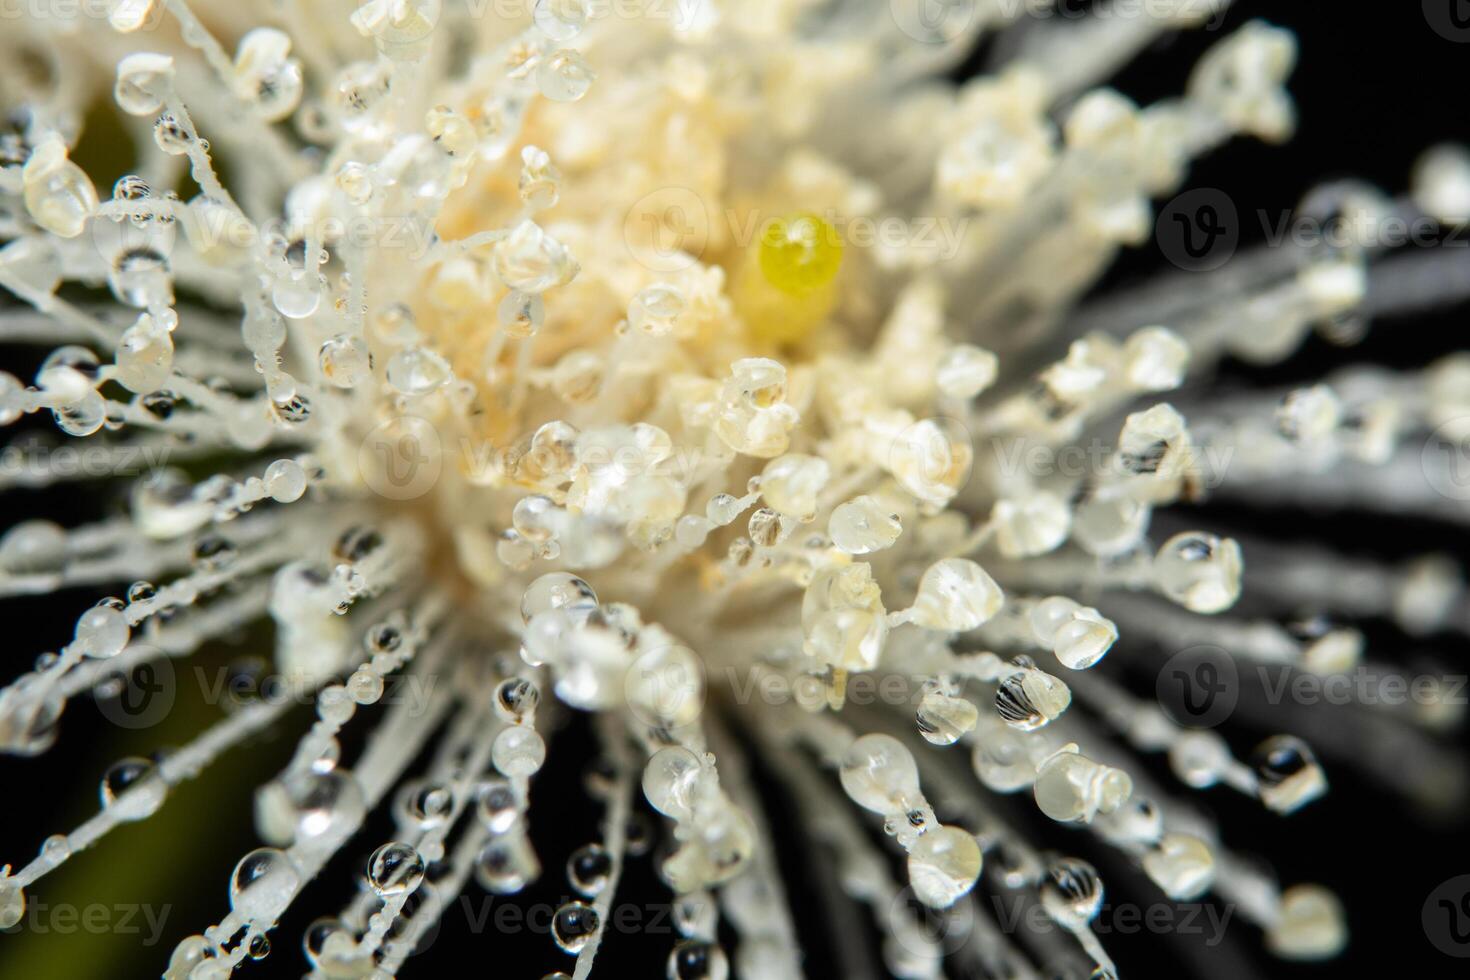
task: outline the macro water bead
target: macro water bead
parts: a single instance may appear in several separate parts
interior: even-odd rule
[[[1470,296],[1470,149],[1449,144],[1406,155],[1460,78],[1429,87],[1432,47],[1468,37],[1442,3],[1342,6],[1295,105],[1296,35],[1249,16],[1260,1],[735,0],[355,0],[347,5],[256,0],[110,0],[6,7],[0,133],[0,589],[14,655],[0,690],[0,748],[11,760],[0,890],[0,977],[384,980],[429,976],[811,980],[1277,975],[1271,961],[1343,960],[1348,973],[1442,975],[1411,955],[1460,956],[1467,885],[1445,861],[1470,795],[1463,741],[1470,369],[1460,323]],[[1417,24],[1409,73],[1378,38],[1347,51],[1337,35],[1395,17]],[[1301,184],[1302,165],[1371,177]]]

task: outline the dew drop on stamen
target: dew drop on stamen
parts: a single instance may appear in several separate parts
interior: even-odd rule
[[[691,939],[679,943],[671,952],[667,963],[666,974],[667,980],[728,980],[730,970],[727,956],[719,945],[701,940]]]
[[[568,860],[567,867],[568,880],[577,891],[589,898],[595,898],[607,884],[612,868],[611,856],[600,844],[588,844],[574,851]]]
[[[127,821],[140,820],[155,814],[163,804],[169,789],[155,765],[150,760],[134,757],[119,761],[108,769],[101,783],[100,793],[102,804],[116,819]]]
[[[504,834],[514,826],[518,817],[518,799],[515,792],[509,783],[503,780],[495,780],[484,784],[479,793],[477,807],[481,822],[492,834]]]
[[[477,880],[483,888],[495,895],[507,895],[517,893],[538,876],[541,869],[525,840],[521,837],[493,840],[482,849],[476,860],[475,873]]]
[[[534,711],[540,696],[535,684],[525,678],[510,678],[503,681],[497,686],[495,694],[495,706],[498,714],[509,724],[520,724],[530,712]]]
[[[583,902],[571,902],[562,906],[554,913],[552,925],[553,937],[557,945],[562,951],[571,955],[578,955],[600,928],[600,917],[595,909]]]
[[[359,337],[340,334],[325,341],[319,351],[318,363],[323,377],[334,387],[348,389],[356,387],[369,379],[371,375],[371,357],[366,343]]]
[[[509,726],[499,733],[492,744],[492,759],[498,771],[509,777],[529,777],[537,772],[545,760],[546,748],[541,736],[534,729],[524,726]]]
[[[574,102],[579,100],[587,93],[597,75],[590,67],[580,53],[573,49],[559,49],[544,58],[536,70],[536,84],[542,95],[555,102]]]
[[[247,922],[269,927],[274,924],[293,899],[301,883],[301,875],[293,860],[283,851],[273,848],[261,848],[247,854],[237,865],[231,878],[230,893],[231,908]]]
[[[550,40],[560,43],[570,40],[580,33],[588,19],[588,12],[582,0],[536,0],[533,10],[533,23]]]
[[[388,898],[411,892],[422,883],[425,872],[425,862],[419,851],[410,844],[394,841],[379,847],[369,859],[368,872],[369,883],[380,897]]]
[[[964,698],[950,696],[937,692],[929,692],[923,696],[916,712],[918,729],[923,738],[931,744],[942,746],[951,745],[975,728],[978,720],[978,710],[972,702]]]
[[[1268,807],[1280,813],[1291,813],[1325,793],[1327,789],[1326,777],[1310,747],[1302,740],[1291,736],[1279,735],[1265,740],[1253,752],[1252,761],[1257,779],[1259,796]]]
[[[919,901],[932,908],[941,909],[948,908],[971,890],[978,878],[982,865],[982,854],[974,836],[960,827],[940,826],[921,834],[909,852],[907,863],[909,880]]]

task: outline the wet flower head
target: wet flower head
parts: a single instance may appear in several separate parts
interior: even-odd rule
[[[599,840],[576,842],[550,932],[578,980],[590,972],[624,868],[648,849],[628,828],[644,803],[658,814],[666,846],[649,859],[680,907],[668,976],[782,979],[838,969],[803,959],[772,836],[798,830],[822,848],[834,886],[870,909],[893,976],[1117,974],[1094,926],[1105,884],[1090,862],[1044,850],[1030,831],[1048,819],[1142,873],[1170,901],[1220,896],[1277,956],[1329,958],[1347,941],[1342,908],[1324,887],[1278,882],[1187,797],[1217,785],[1289,814],[1328,792],[1328,771],[1282,709],[1279,733],[1242,759],[1208,721],[1157,700],[1152,678],[1164,660],[1230,694],[1236,664],[1267,663],[1322,677],[1352,672],[1368,654],[1354,618],[1383,614],[1414,634],[1446,625],[1463,585],[1442,559],[1331,576],[1340,559],[1210,527],[1177,503],[1366,498],[1420,463],[1425,434],[1463,440],[1470,366],[1462,356],[1403,373],[1365,366],[1296,390],[1218,390],[1221,361],[1281,362],[1314,331],[1341,338],[1410,297],[1373,271],[1392,251],[1358,234],[1238,256],[1224,271],[1165,276],[1120,298],[1087,294],[1120,249],[1144,243],[1195,159],[1236,136],[1282,141],[1292,130],[1293,37],[1258,21],[1219,37],[1178,97],[1142,107],[1106,85],[1107,75],[1156,36],[1210,22],[1226,3],[1154,3],[1145,14],[1030,35],[993,71],[956,84],[946,74],[982,36],[1012,28],[1027,4],[971,4],[971,18],[925,17],[908,1],[600,3],[538,0],[525,9],[423,0],[368,0],[354,10],[211,0],[112,0],[104,18],[71,11],[8,20],[10,119],[1,140],[0,342],[48,349],[33,377],[0,373],[0,423],[47,415],[117,472],[142,453],[168,464],[103,482],[126,493],[126,514],[71,525],[21,518],[0,537],[0,595],[111,593],[56,630],[55,647],[0,693],[0,748],[35,756],[64,736],[67,701],[114,688],[141,667],[188,658],[257,624],[276,684],[166,756],[122,758],[103,775],[98,813],[0,872],[0,927],[19,923],[49,874],[118,827],[166,809],[173,790],[295,713],[312,715],[286,766],[255,792],[258,849],[240,856],[221,904],[160,965],[169,980],[222,978],[266,955],[287,910],[322,902],[309,887],[339,852],[360,856],[361,890],[313,924],[303,941],[311,977],[393,977],[462,890],[512,896],[547,874],[528,833],[563,723],[584,713],[602,756],[589,789],[604,815]],[[1470,216],[1470,154],[1444,147],[1425,157],[1409,202],[1354,183],[1308,200],[1359,231],[1403,207],[1452,227]],[[971,909],[989,938],[955,951],[922,927],[922,910]],[[1039,902],[1055,930],[991,924],[982,893]],[[1393,508],[1446,516],[1445,498],[1399,479]],[[1428,761],[1448,713],[1407,722],[1401,736]],[[1431,300],[1458,299],[1455,274],[1417,255]],[[12,487],[94,478],[36,466],[0,475]],[[774,824],[750,755],[796,806]],[[1421,789],[1443,803],[1459,792],[1426,760]],[[391,840],[367,839],[363,822],[382,809],[395,821]],[[1350,738],[1324,730],[1328,753],[1352,756]]]

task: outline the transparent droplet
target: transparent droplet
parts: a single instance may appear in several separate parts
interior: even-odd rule
[[[243,102],[254,107],[259,117],[268,122],[279,121],[294,112],[301,100],[304,89],[302,67],[299,60],[289,57],[292,42],[287,34],[273,28],[255,28],[241,37],[234,63],[234,90]]]
[[[1293,736],[1277,735],[1264,741],[1253,752],[1252,761],[1258,784],[1258,795],[1267,806],[1279,813],[1291,813],[1325,793],[1327,789],[1326,776],[1307,743]]]
[[[111,658],[122,652],[129,640],[130,630],[125,616],[119,610],[99,604],[88,610],[79,618],[75,631],[75,641],[86,656],[98,659]]]
[[[272,290],[272,304],[281,315],[289,319],[304,319],[314,314],[320,305],[321,295],[316,276],[306,271],[296,270],[277,278]]]
[[[912,611],[912,621],[925,628],[949,632],[975,629],[993,617],[1000,609],[1004,601],[1003,593],[993,579],[976,563],[967,559],[949,558],[935,563],[924,573]]]
[[[1073,670],[1083,670],[1092,667],[1106,654],[1118,637],[1118,628],[1095,609],[1088,607],[1075,608],[1066,620],[1057,626],[1052,639],[1054,651],[1059,661],[1066,667]]]
[[[319,352],[318,362],[323,378],[335,387],[349,389],[360,385],[371,377],[371,359],[368,348],[362,338],[341,334],[330,339],[323,344]]]
[[[168,787],[152,762],[146,759],[133,757],[118,762],[109,767],[102,781],[100,792],[102,804],[117,819],[131,821],[145,819],[158,811],[167,796]]]
[[[539,91],[548,99],[559,102],[574,102],[580,100],[591,87],[596,75],[579,52],[573,49],[559,49],[544,58],[536,70],[536,80]]]
[[[351,773],[336,769],[325,771],[310,770],[289,774],[262,787],[256,797],[257,824],[263,837],[271,843],[283,846],[292,845],[315,852],[329,852],[338,846],[359,827],[366,813],[366,803],[360,786]]]
[[[992,509],[991,520],[994,530],[996,546],[1006,558],[1026,558],[1048,553],[1059,547],[1066,538],[1071,526],[1072,514],[1067,504],[1059,495],[1043,492],[1034,492],[1023,497],[998,501]]]
[[[599,607],[596,594],[588,583],[574,575],[564,572],[552,572],[541,576],[532,582],[523,595],[521,603],[521,612],[524,623],[528,623],[539,613],[560,609],[566,609],[571,612],[589,613]]]
[[[166,113],[159,116],[155,122],[153,133],[155,143],[162,152],[179,157],[186,154],[195,146],[195,138],[173,114]]]
[[[28,520],[15,525],[0,538],[0,566],[8,575],[20,577],[36,576],[59,583],[67,561],[67,533],[55,522],[44,520]]]
[[[372,321],[375,333],[384,341],[394,345],[404,345],[416,342],[419,337],[416,319],[411,309],[403,303],[391,303],[378,310],[374,315]]]
[[[628,321],[634,328],[655,336],[668,335],[673,329],[675,320],[685,311],[685,301],[682,293],[677,287],[664,283],[657,283],[645,288],[635,295],[629,307]]]
[[[1047,878],[1040,888],[1043,907],[1053,919],[1065,928],[1073,930],[1079,929],[1091,922],[1101,907],[1104,893],[1103,884],[1095,869],[1089,863],[1073,858],[1062,858],[1052,863],[1047,869]]]
[[[920,734],[931,744],[943,746],[953,744],[976,727],[979,715],[976,706],[968,699],[950,696],[936,692],[928,692],[921,700],[916,713],[916,718]]]
[[[273,848],[261,848],[247,854],[237,865],[231,878],[230,899],[232,909],[249,923],[270,927],[284,913],[301,884],[300,871],[286,852]]]
[[[583,0],[536,0],[533,12],[533,20],[537,28],[551,40],[559,43],[570,40],[580,32],[589,18]]]
[[[724,951],[719,945],[694,938],[680,943],[670,953],[666,972],[667,980],[728,980],[730,971],[728,959]]]
[[[384,679],[380,673],[368,667],[359,667],[349,677],[346,684],[347,689],[353,700],[360,705],[375,704],[384,694]]]
[[[510,678],[501,682],[497,687],[495,695],[495,707],[502,718],[510,724],[520,724],[530,712],[534,711],[540,697],[538,689],[534,683],[524,678]]]
[[[652,807],[661,813],[677,820],[687,819],[691,813],[697,789],[700,784],[703,770],[698,756],[683,746],[670,746],[660,750],[650,757],[645,767],[642,779],[643,793]]]
[[[537,332],[545,319],[544,301],[540,295],[512,290],[501,301],[497,310],[498,321],[509,337],[524,338],[532,336]]]
[[[480,790],[478,798],[478,811],[482,822],[489,831],[496,834],[504,834],[513,827],[518,817],[518,799],[514,790],[508,782],[501,780],[495,780],[486,783]]]
[[[35,149],[23,169],[24,200],[28,212],[43,229],[63,238],[73,238],[81,234],[89,218],[96,212],[99,202],[95,188],[86,173],[68,158],[65,146],[59,138],[51,137]]]
[[[903,530],[897,515],[880,501],[869,496],[860,496],[835,507],[828,523],[828,533],[836,547],[849,554],[860,555],[884,549],[895,543]]]
[[[249,941],[246,954],[253,960],[259,961],[267,957],[271,950],[271,945],[268,937],[263,933],[256,933]]]
[[[1154,561],[1154,578],[1160,590],[1165,596],[1195,612],[1215,613],[1231,607],[1241,592],[1242,562],[1240,547],[1234,540],[1200,532],[1185,532],[1170,538],[1159,550]]]
[[[509,777],[528,777],[538,772],[545,760],[546,751],[545,743],[535,730],[526,726],[511,726],[500,731],[492,745],[492,759],[498,771]]]
[[[425,862],[419,851],[410,844],[395,841],[381,846],[371,856],[368,867],[369,884],[380,897],[389,898],[411,892],[419,886],[425,875]]]
[[[840,780],[847,795],[864,808],[885,816],[909,811],[922,800],[917,767],[912,755],[903,744],[891,736],[880,734],[867,734],[855,740],[844,755],[840,771]]]
[[[574,851],[568,860],[567,867],[568,880],[580,893],[589,898],[595,898],[607,884],[612,868],[611,858],[605,848],[598,844],[588,844]]]
[[[1071,700],[1069,688],[1058,679],[1028,665],[1019,672],[1006,677],[998,686],[995,702],[997,712],[1006,723],[1022,731],[1032,731],[1049,723],[1064,713]]]
[[[973,835],[959,827],[941,826],[922,833],[909,851],[907,866],[910,883],[919,901],[932,908],[943,909],[951,906],[973,888],[982,868],[982,853]]]
[[[517,893],[539,875],[539,866],[523,835],[508,839],[492,841],[478,854],[475,871],[477,880],[485,889],[493,894],[504,895]]]
[[[208,533],[198,537],[191,550],[191,559],[195,567],[201,571],[216,572],[224,569],[233,563],[238,555],[238,549],[229,539],[220,534]]]
[[[562,951],[571,955],[578,955],[600,928],[600,919],[595,909],[583,902],[571,902],[560,907],[554,914],[552,924],[553,936],[557,945]]]
[[[294,502],[302,497],[307,485],[307,477],[304,469],[297,461],[290,459],[279,459],[272,462],[265,471],[264,478],[267,492],[274,501],[282,503]]]
[[[52,413],[59,428],[71,436],[83,437],[91,435],[99,431],[106,421],[106,408],[102,397],[93,390],[72,404],[56,408]]]
[[[191,980],[196,967],[208,960],[213,960],[219,956],[216,946],[202,935],[191,935],[180,941],[172,952],[164,974],[164,980]]]
[[[150,50],[125,56],[118,64],[118,79],[111,92],[121,110],[131,116],[151,116],[163,108],[163,98],[173,83],[173,59],[165,54],[153,54]],[[141,0],[128,0],[135,4]]]
[[[1033,791],[1039,809],[1051,819],[1064,823],[1088,823],[1099,813],[1110,813],[1123,804],[1132,793],[1132,780],[1125,772],[1096,763],[1077,753],[1075,745],[1069,745],[1043,761],[1038,769]]]
[[[386,372],[388,384],[405,395],[416,396],[426,395],[446,385],[454,377],[448,361],[434,351],[425,348],[411,347],[398,352],[389,360]]]

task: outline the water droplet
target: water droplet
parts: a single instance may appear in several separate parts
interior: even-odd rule
[[[572,853],[567,862],[567,876],[574,888],[589,898],[595,898],[606,885],[612,870],[612,860],[605,848],[596,843],[583,846]]]
[[[85,655],[97,659],[106,659],[118,655],[126,646],[130,637],[130,629],[123,613],[110,605],[97,605],[81,615],[75,629],[75,641]]]
[[[1279,735],[1265,740],[1253,751],[1252,762],[1257,777],[1259,796],[1268,807],[1280,813],[1291,813],[1325,793],[1327,789],[1326,778],[1310,747],[1302,740],[1291,736]]]
[[[366,342],[361,338],[340,333],[326,341],[319,350],[318,364],[324,378],[336,388],[349,389],[364,383],[371,375],[371,358]]]
[[[455,803],[454,792],[448,787],[436,784],[428,784],[410,793],[407,804],[408,814],[421,828],[427,830],[445,825],[453,814]]]
[[[237,865],[231,878],[230,899],[232,909],[249,923],[270,926],[284,913],[301,884],[301,875],[291,858],[283,851],[273,848],[261,848],[247,854]]]
[[[690,940],[679,943],[671,952],[667,964],[667,980],[727,980],[729,973],[728,959],[721,946],[699,940]]]
[[[378,848],[370,858],[368,873],[369,882],[380,897],[387,898],[414,891],[424,879],[425,865],[422,855],[412,845],[401,842],[391,842]]]
[[[517,677],[504,680],[497,687],[495,695],[495,707],[502,718],[509,724],[520,724],[530,712],[534,711],[539,699],[539,691],[534,683],[526,679]]]
[[[573,39],[582,29],[588,20],[588,12],[581,0],[536,0],[533,12],[533,20],[537,28],[551,40],[559,43]]]
[[[492,759],[498,771],[509,777],[528,777],[538,772],[545,760],[546,750],[544,741],[534,729],[519,725],[505,728],[497,735],[492,746]]]
[[[553,936],[558,946],[565,952],[572,955],[578,955],[600,928],[600,919],[595,909],[583,902],[571,902],[560,907],[554,915],[552,925]]]
[[[572,49],[560,49],[543,58],[536,71],[536,82],[541,94],[551,100],[561,102],[574,102],[580,100],[587,93],[596,77],[596,73],[590,67],[580,53]]]
[[[516,821],[518,814],[518,799],[513,789],[507,781],[496,780],[487,783],[481,788],[478,799],[478,806],[480,817],[487,829],[496,834],[502,834],[510,830]]]
[[[101,783],[100,794],[102,805],[118,819],[126,821],[140,820],[152,815],[162,806],[169,788],[152,762],[144,758],[131,757],[113,764],[107,771]]]

